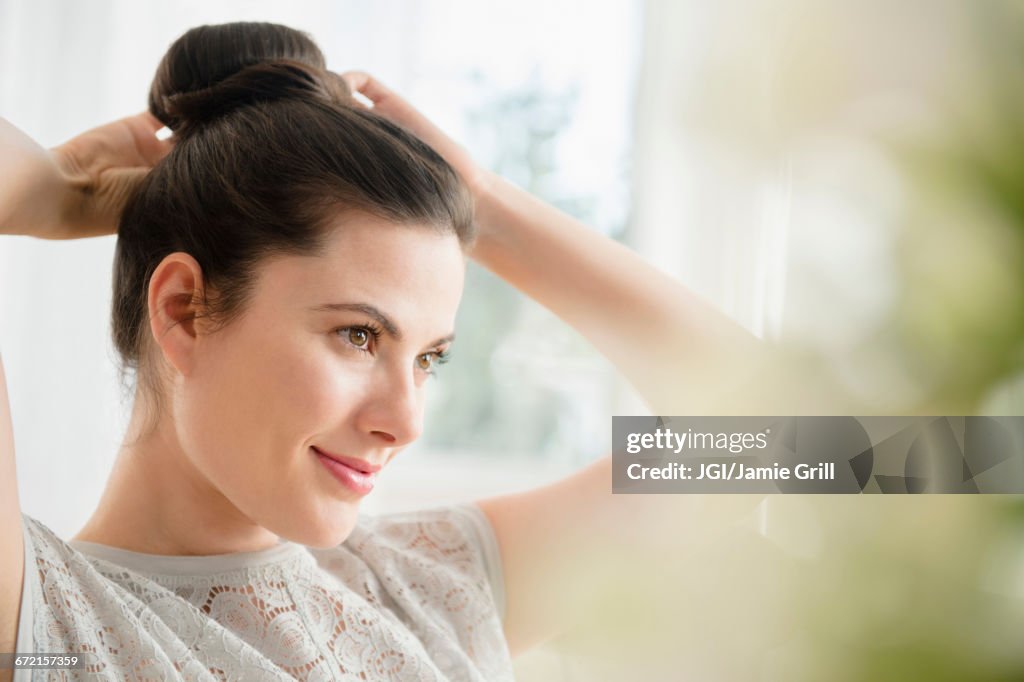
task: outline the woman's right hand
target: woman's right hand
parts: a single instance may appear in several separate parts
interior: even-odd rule
[[[96,236],[115,233],[124,205],[147,173],[171,148],[171,142],[159,140],[155,134],[163,125],[148,112],[115,121],[90,130],[51,150],[45,150],[9,123],[0,118],[0,233],[27,235],[50,239],[67,239]]]

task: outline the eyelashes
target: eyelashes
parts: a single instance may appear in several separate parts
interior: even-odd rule
[[[339,337],[349,346],[358,352],[369,353],[373,352],[372,346],[377,344],[384,330],[377,325],[372,323],[335,328],[332,333]],[[416,368],[425,373],[432,376],[436,374],[436,367],[447,363],[450,359],[451,351],[449,349],[431,351],[418,355],[415,360]]]
[[[370,351],[369,345],[372,340],[375,344],[378,341],[382,333],[382,329],[376,325],[370,324],[365,324],[367,325],[343,327],[335,329],[334,333],[341,337],[348,343],[358,350],[366,352]]]
[[[437,370],[435,368],[448,362],[450,358],[450,349],[433,351],[417,356],[417,365],[424,371],[431,375],[435,374]],[[426,359],[430,359],[428,366],[423,366],[420,361]]]

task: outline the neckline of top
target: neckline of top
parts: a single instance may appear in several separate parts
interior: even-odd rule
[[[85,555],[112,563],[141,573],[178,576],[187,575],[209,575],[242,569],[262,567],[291,559],[303,552],[305,546],[289,541],[283,541],[274,546],[261,550],[224,554],[191,556],[147,554],[87,541],[72,540],[67,543],[74,549]]]

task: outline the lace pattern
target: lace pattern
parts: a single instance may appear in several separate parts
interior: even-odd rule
[[[30,516],[24,518],[34,552],[34,576],[26,575],[25,588],[31,590],[34,651],[90,654],[86,670],[38,671],[33,679],[232,680],[512,680],[511,665],[501,626],[502,595],[493,538],[479,509],[467,505],[412,513],[364,518],[343,545],[326,551],[294,545],[265,564],[192,575],[173,575],[139,570],[78,551]]]

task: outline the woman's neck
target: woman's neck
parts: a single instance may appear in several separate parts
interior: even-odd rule
[[[261,550],[276,545],[279,537],[250,520],[196,469],[176,438],[174,428],[164,420],[142,438],[126,440],[119,452],[98,507],[85,525],[72,539],[90,542],[148,554],[189,556],[221,554]],[[134,414],[129,434],[133,433],[138,420]]]

